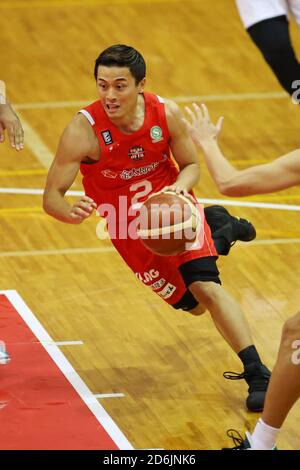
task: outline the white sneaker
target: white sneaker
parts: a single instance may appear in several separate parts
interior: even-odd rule
[[[245,439],[241,436],[239,432],[233,429],[229,429],[227,432],[228,437],[230,437],[233,441],[235,445],[234,447],[230,448],[224,448],[221,450],[255,450],[253,445],[252,438],[251,434],[248,432],[245,433]],[[271,450],[278,450],[275,444]]]

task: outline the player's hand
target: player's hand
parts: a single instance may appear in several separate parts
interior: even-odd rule
[[[172,185],[164,187],[161,191],[157,192],[159,193],[157,194],[162,193],[169,191],[174,192],[179,195],[181,194],[190,200],[194,203],[195,203],[195,200],[191,194],[179,183],[176,183],[176,182]]]
[[[210,119],[208,108],[202,103],[200,108],[197,104],[193,103],[193,108],[185,107],[185,110],[189,116],[189,120],[183,118],[183,120],[188,129],[193,141],[197,146],[202,147],[202,144],[206,141],[216,139],[219,134],[221,130],[224,118],[220,117],[217,122],[217,124],[213,124]]]
[[[71,208],[69,214],[70,218],[74,224],[79,224],[92,215],[93,211],[97,208],[97,204],[92,199],[87,196],[82,196]]]
[[[20,121],[17,115],[9,103],[4,104],[0,104],[0,143],[4,142],[5,138],[5,128],[7,131],[8,135],[11,146],[18,151],[23,149],[24,145],[24,132]]]

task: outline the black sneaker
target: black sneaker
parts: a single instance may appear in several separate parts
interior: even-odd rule
[[[236,217],[231,216],[233,225],[233,232],[234,242],[237,240],[247,242],[251,241],[256,238],[256,231],[253,225],[247,220],[242,218]]]
[[[244,372],[239,374],[234,372],[224,372],[223,375],[226,379],[235,380],[245,379],[249,386],[248,391],[248,396],[246,401],[246,405],[248,410],[258,412],[263,410],[264,402],[267,389],[271,375],[270,371],[268,370],[266,366],[259,362],[255,362],[246,366]]]
[[[213,240],[219,255],[228,255],[230,249],[235,243],[238,240],[247,242],[253,240],[256,236],[256,232],[254,226],[247,220],[233,216],[222,206],[216,205],[205,207],[204,211],[206,220],[210,227]]]

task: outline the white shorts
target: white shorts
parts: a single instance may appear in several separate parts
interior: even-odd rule
[[[293,14],[298,25],[300,26],[300,0],[236,0],[236,4],[242,21],[246,29],[255,24],[263,20],[283,15],[289,16],[289,12]]]

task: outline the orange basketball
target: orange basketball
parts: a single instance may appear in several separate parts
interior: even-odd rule
[[[142,204],[140,211],[139,224],[137,232],[139,237],[144,245],[153,252],[160,255],[167,256],[176,255],[190,248],[194,243],[198,235],[202,225],[199,211],[195,204],[189,199],[182,195],[170,191],[163,193],[155,194]]]

